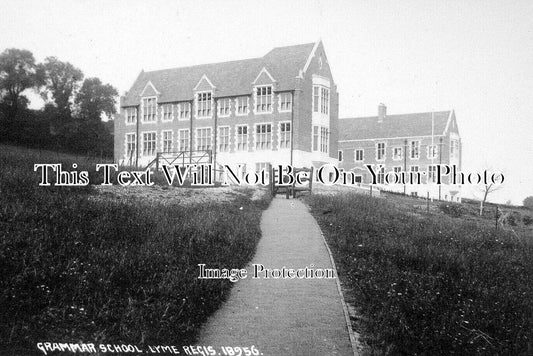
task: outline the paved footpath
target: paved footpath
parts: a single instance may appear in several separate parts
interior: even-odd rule
[[[229,346],[248,346],[255,345],[262,354],[270,356],[313,355],[354,355],[351,344],[340,295],[337,288],[336,279],[252,279],[252,264],[262,264],[267,268],[304,268],[312,264],[317,268],[332,268],[331,261],[318,226],[304,204],[297,200],[280,198],[275,198],[268,209],[263,214],[261,224],[262,236],[252,263],[247,266],[248,278],[239,281],[233,286],[228,300],[209,320],[201,332],[198,345]]]

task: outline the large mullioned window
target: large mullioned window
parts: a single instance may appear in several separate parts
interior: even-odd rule
[[[197,93],[197,117],[200,118],[206,118],[211,117],[212,96],[212,92],[201,92]]]
[[[290,148],[291,144],[291,124],[288,122],[285,123],[284,122],[280,123],[280,133],[279,131],[280,139],[280,149],[286,149]]]
[[[385,142],[380,142],[376,144],[376,160],[383,161],[381,160],[385,160],[386,145]]]
[[[136,107],[132,107],[130,108],[126,108],[126,123],[129,124],[135,124],[137,119],[137,109]]]
[[[222,126],[224,127],[219,127],[219,141],[218,145],[219,149],[219,152],[229,152],[229,146],[230,148],[229,139],[230,135],[229,134],[230,129],[229,126]]]
[[[325,114],[329,114],[330,96],[330,89],[321,85],[313,85],[313,112]]]
[[[131,158],[135,155],[136,147],[136,133],[130,133],[126,134],[126,156],[127,158]]]
[[[143,98],[142,102],[143,104],[143,121],[146,122],[155,122],[156,120],[157,107],[156,98]]]
[[[156,132],[144,132],[143,135],[143,155],[146,156],[154,156],[156,153]]]
[[[255,146],[256,150],[266,150],[271,149],[271,138],[272,140],[271,124],[257,124],[256,127],[256,144]]]
[[[220,99],[217,104],[218,106],[218,115],[221,117],[226,117],[230,115],[230,111],[231,103],[230,99],[226,98],[224,99]]]
[[[172,152],[172,131],[170,130],[166,130],[168,131],[162,131],[162,152],[169,153],[167,152]]]
[[[211,128],[198,128],[196,131],[197,136],[196,139],[196,150],[200,151],[203,150],[211,150],[212,146],[211,145]]]
[[[236,101],[236,115],[247,115],[248,113],[248,97],[246,96],[240,96],[235,99]]]
[[[247,151],[248,149],[248,127],[246,126],[237,126],[236,129],[236,147],[237,151]]]
[[[189,151],[190,149],[190,131],[187,129],[180,129],[178,133],[178,143],[179,151]]]
[[[255,88],[256,92],[256,113],[268,113],[272,112],[272,86],[259,86]]]

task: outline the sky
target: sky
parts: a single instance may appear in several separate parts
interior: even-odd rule
[[[186,1],[155,0],[101,1],[10,1],[0,0],[0,8],[9,9],[9,15],[0,20],[0,51],[11,47],[29,49],[39,62],[48,56],[55,56],[80,68],[88,78],[95,76],[117,88],[121,94],[128,90],[141,70],[152,70],[264,56],[272,47],[323,41],[340,97],[340,117],[376,116],[378,103],[385,102],[389,115],[455,109],[463,144],[463,172],[477,172],[485,169],[505,174],[505,184],[488,200],[521,204],[524,198],[533,194],[533,20],[533,2],[521,0],[505,1],[486,0],[410,1],[333,1],[317,0],[295,1],[238,1],[234,0]],[[479,197],[477,186],[463,188],[463,196]]]

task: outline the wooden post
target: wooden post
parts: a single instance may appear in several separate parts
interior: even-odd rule
[[[429,200],[430,202],[429,197],[429,190],[427,193],[427,213],[429,214],[430,209]]]
[[[370,185],[370,197],[372,197],[372,191],[373,187],[374,186]]]
[[[156,154],[156,172],[160,171],[159,170],[159,160],[160,154],[158,151]]]
[[[495,227],[497,231],[498,229],[498,224],[499,210],[497,204],[496,206],[495,221]]]

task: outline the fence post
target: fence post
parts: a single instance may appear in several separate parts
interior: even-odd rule
[[[429,200],[429,190],[427,193],[427,213],[429,214],[430,209]]]
[[[372,197],[372,191],[373,187],[374,186],[370,185],[370,197]]]
[[[499,211],[498,206],[496,206],[495,221],[495,229],[498,230],[498,223]]]

